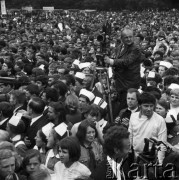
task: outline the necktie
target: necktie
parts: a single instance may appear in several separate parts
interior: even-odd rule
[[[96,162],[94,152],[92,151],[92,147],[90,146],[85,149],[88,149],[90,159],[89,164],[89,168],[92,173],[96,167]]]
[[[122,52],[123,54],[125,47],[124,49],[124,45],[123,45],[120,52],[120,55],[122,55]]]

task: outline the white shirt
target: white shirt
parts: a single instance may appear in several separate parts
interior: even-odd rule
[[[42,115],[39,116],[34,118],[32,118],[30,125],[31,127]]]
[[[78,128],[81,123],[82,122],[77,122],[79,123],[75,123],[72,127],[71,130],[72,136],[76,136],[76,134],[78,130]]]
[[[49,107],[50,106],[45,106],[44,111],[48,109]]]
[[[100,124],[99,125],[99,128],[101,132],[103,132],[103,128],[106,126],[107,122],[106,120],[102,119],[96,123]]]
[[[123,160],[122,159],[120,163],[118,163],[112,159],[108,156],[107,155],[107,160],[111,168],[117,179],[117,180],[121,180],[121,170],[120,172],[121,165]],[[124,175],[123,173],[123,177],[126,177]]]
[[[53,149],[50,149],[48,153],[47,151],[46,163],[45,161],[45,167],[49,166],[48,165],[48,162],[50,158],[57,157],[55,158],[60,158],[59,155],[60,154],[55,155]]]
[[[172,108],[168,111],[165,121],[168,123],[173,122],[172,118],[171,117],[172,114],[173,116],[175,119],[176,120],[177,120],[177,116],[179,113],[179,107],[175,107],[177,108]]]
[[[33,149],[37,150],[41,153],[45,153],[45,150],[44,152],[42,148],[41,147],[39,151],[39,149],[36,144]]]
[[[84,165],[79,162],[78,161],[73,163],[69,168],[65,167],[65,165],[60,161],[56,163],[54,169],[56,177],[57,180],[68,180],[83,179],[87,179],[91,174],[90,170]]]
[[[11,137],[12,142],[16,143],[14,145],[16,149],[19,145],[25,145],[24,141],[21,140],[22,136],[21,138],[21,135],[18,135],[14,136],[12,139]]]
[[[129,111],[131,111],[131,113],[135,113],[137,111],[138,107],[136,108],[133,110],[132,110],[128,108]]]
[[[1,125],[9,119],[7,118],[6,118],[0,122],[0,126]]]
[[[144,138],[152,138],[152,137],[156,138],[160,141],[162,141],[166,142],[167,140],[167,132],[165,120],[161,116],[154,112],[151,118],[149,119],[145,116],[143,114],[140,118],[140,112],[136,112],[136,113],[131,114],[129,125],[130,138],[131,144],[132,144],[134,149],[137,154],[142,152],[144,147]],[[164,149],[162,148],[160,152],[159,150],[158,157],[159,161],[162,162],[164,157]]]

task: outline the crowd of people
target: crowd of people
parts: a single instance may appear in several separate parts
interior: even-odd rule
[[[139,12],[124,11],[120,12],[110,12],[60,11],[49,12],[43,11],[30,13],[22,11],[12,13],[0,18],[0,180],[81,180],[136,179],[136,174],[131,175],[131,163],[147,163],[154,162],[162,167],[162,173],[166,170],[166,163],[173,163],[176,172],[175,176],[169,170],[167,177],[154,177],[152,172],[148,179],[172,179],[179,175],[178,163],[179,157],[179,23],[178,19],[179,11],[174,9],[169,11],[147,10]]]

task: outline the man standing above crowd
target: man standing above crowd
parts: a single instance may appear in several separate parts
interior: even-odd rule
[[[121,37],[122,43],[118,49],[117,48],[116,59],[110,59],[107,55],[105,58],[105,62],[113,67],[114,78],[117,91],[120,98],[120,110],[127,107],[126,98],[127,90],[130,88],[134,88],[138,89],[139,88],[140,80],[140,70],[141,56],[141,52],[139,48],[134,44],[134,38],[133,31],[130,29],[124,29],[121,34]]]

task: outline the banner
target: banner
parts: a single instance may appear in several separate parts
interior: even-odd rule
[[[26,7],[22,7],[22,11],[23,10],[27,11],[32,12],[33,8],[30,6],[28,7],[27,5]]]
[[[87,9],[83,11],[88,12],[90,13],[91,12],[96,12],[96,10],[93,10]]]
[[[5,0],[2,0],[1,3],[1,13],[2,15],[6,15],[7,13],[6,9]]]
[[[43,10],[46,11],[54,11],[54,7],[43,7]]]

